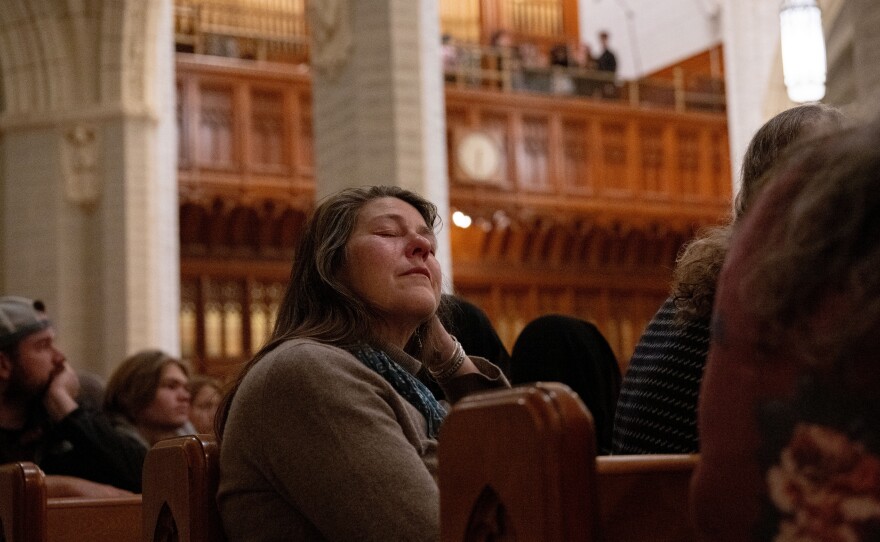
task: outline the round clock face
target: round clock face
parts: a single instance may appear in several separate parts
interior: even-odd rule
[[[490,180],[496,176],[501,166],[501,155],[496,141],[489,135],[483,132],[470,132],[460,139],[456,152],[457,162],[463,173],[472,180]]]

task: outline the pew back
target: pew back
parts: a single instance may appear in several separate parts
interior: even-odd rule
[[[5,542],[87,542],[112,540],[116,542],[136,542],[140,540],[141,511],[141,496],[105,498],[47,498],[46,486],[44,473],[34,464],[29,462],[18,462],[0,466],[0,518],[2,522],[2,532]]]
[[[158,442],[148,453],[145,461],[143,475],[143,542],[224,542],[225,538],[216,502],[216,495],[219,478],[219,448],[215,439],[206,435],[188,435]]]
[[[0,468],[0,517],[4,542],[41,542],[46,540],[46,525],[44,520],[46,497],[46,487],[42,472],[35,464],[27,462],[3,464]]]
[[[699,456],[686,455],[624,456],[596,457],[592,418],[576,394],[562,384],[539,383],[510,389],[476,394],[455,404],[442,427],[439,450],[441,514],[441,540],[448,542],[495,540],[524,540],[544,542],[673,542],[686,542],[696,540],[689,515],[689,481]]]
[[[604,542],[650,541],[655,542],[688,542],[696,539],[690,516],[689,495],[690,478],[697,463],[698,455],[673,455],[607,456],[597,457],[597,468],[600,514]]]
[[[105,541],[124,542],[139,542],[141,538],[142,504],[141,495],[129,497],[101,498],[49,498],[46,503],[46,542],[101,542]]]
[[[592,418],[575,393],[561,383],[548,383],[473,395],[455,405],[441,428],[439,452],[440,478],[441,541],[448,542],[487,540],[527,540],[537,542],[574,542],[595,540],[598,535],[594,434]]]

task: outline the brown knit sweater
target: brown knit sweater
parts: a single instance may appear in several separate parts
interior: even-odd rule
[[[427,437],[425,418],[381,377],[345,350],[306,339],[296,339],[280,345],[252,368],[240,386],[232,405],[221,447],[221,476],[218,500],[225,529],[230,541],[403,541],[439,539],[439,501],[437,483],[436,440]],[[508,386],[499,369],[481,358],[471,358],[482,373],[456,378],[443,388],[453,402],[471,391]],[[406,370],[416,375],[422,364],[399,350],[388,354]]]

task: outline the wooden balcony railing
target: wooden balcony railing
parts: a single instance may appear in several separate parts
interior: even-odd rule
[[[697,110],[723,112],[725,108],[723,80],[708,78],[692,79],[679,72],[672,82],[664,79],[617,80],[611,75],[599,71],[568,67],[549,67],[538,56],[556,42],[577,43],[577,32],[570,29],[570,20],[577,14],[571,0],[445,0],[439,5],[443,25],[455,27],[459,45],[454,60],[444,64],[446,81],[460,88],[496,88],[500,90],[586,97],[627,103],[631,106],[673,108],[679,111]],[[279,61],[304,65],[308,63],[308,28],[306,14],[306,0],[251,0],[244,2],[225,0],[175,0],[175,39],[179,51],[236,58]],[[488,41],[488,34],[500,28],[508,29],[521,48],[496,48],[478,44]]]
[[[220,56],[299,63],[306,63],[308,59],[308,33],[305,10],[305,0],[250,0],[246,3],[227,0],[175,0],[174,13],[175,42],[179,51]]]
[[[445,57],[444,70],[447,83],[458,88],[492,88],[507,92],[522,92],[599,99],[610,102],[625,103],[633,107],[662,108],[684,111],[703,111],[723,113],[726,109],[724,80],[703,75],[688,77],[679,69],[671,80],[660,78],[645,78],[626,81],[617,79],[612,73],[576,67],[549,66],[540,57],[531,57],[530,48],[490,47],[471,45],[458,45],[455,52]]]

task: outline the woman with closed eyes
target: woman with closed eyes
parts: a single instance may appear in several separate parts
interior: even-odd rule
[[[436,253],[437,207],[414,193],[398,187],[374,186],[344,190],[321,203],[307,223],[294,260],[290,281],[281,305],[271,340],[243,370],[218,410],[217,432],[221,439],[221,476],[218,501],[229,541],[294,540],[435,540],[439,538],[439,498],[437,486],[437,434],[447,410],[423,384],[433,378],[451,403],[473,391],[509,385],[499,369],[482,358],[468,356],[439,320],[442,276]]]

